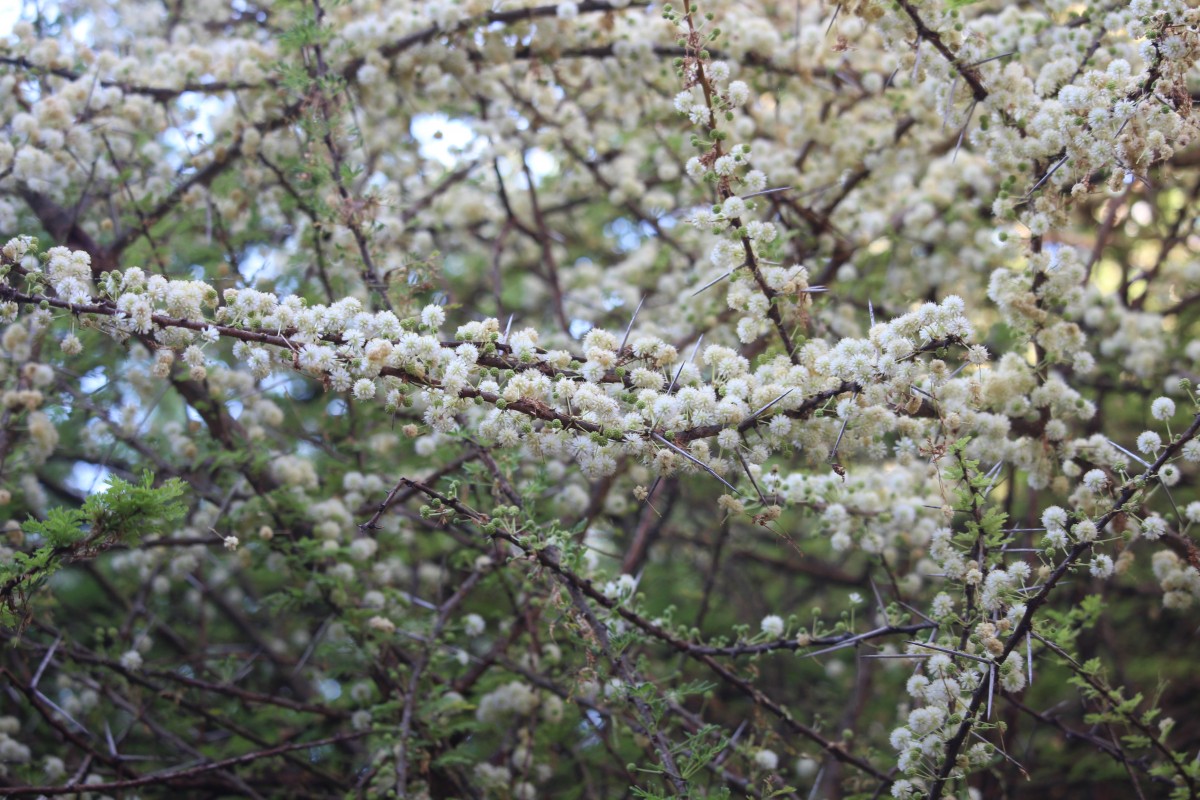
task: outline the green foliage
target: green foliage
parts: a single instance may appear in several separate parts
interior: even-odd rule
[[[39,538],[45,542],[29,553],[17,552],[10,563],[0,566],[0,626],[11,628],[22,623],[29,594],[66,563],[94,557],[116,545],[134,545],[149,533],[164,533],[170,524],[183,518],[188,507],[178,499],[185,494],[186,485],[177,477],[155,487],[152,473],[146,471],[140,483],[135,484],[116,478],[112,479],[106,491],[90,496],[81,507],[74,509],[59,507],[50,510],[44,520],[29,519],[22,527],[26,536]]]
[[[1075,606],[1066,611],[1047,609],[1044,613],[1042,623],[1038,626],[1042,636],[1063,650],[1070,651],[1074,649],[1076,640],[1081,633],[1094,627],[1105,607],[1105,603],[1101,595],[1087,595]],[[1088,665],[1094,663],[1098,669],[1099,661],[1089,661]]]
[[[963,796],[976,770],[993,795],[1076,791],[1146,773],[1195,796],[1200,765],[1176,749],[1195,740],[1186,716],[1197,659],[1181,593],[1149,591],[1181,582],[1196,467],[1181,463],[1181,481],[1144,481],[1126,497],[1127,469],[1097,437],[1130,446],[1147,422],[1139,396],[1195,369],[1189,345],[1200,333],[1188,235],[1200,192],[1159,165],[1195,126],[1184,110],[1195,47],[1145,47],[1196,27],[1160,3],[1140,22],[1118,7],[1055,12],[994,2],[702,5],[417,3],[304,0],[149,8],[132,45],[88,3],[62,0],[6,43],[3,135],[12,143],[7,216],[50,246],[88,252],[93,273],[153,276],[146,292],[109,280],[94,298],[104,311],[149,306],[185,327],[54,307],[72,288],[49,253],[0,263],[1,505],[11,522],[0,555],[0,622],[14,629],[0,672],[31,699],[38,682],[70,719],[28,702],[12,713],[32,758],[8,769],[5,785],[122,780],[138,775],[190,789],[271,796],[471,797],[487,800],[891,795],[889,781],[953,770],[941,796]],[[185,516],[181,482],[117,481],[102,495],[46,510],[80,462],[193,483]],[[890,733],[914,711],[945,702],[948,714],[904,770]],[[1072,77],[1098,112],[1040,113],[1035,101],[1060,105],[1063,36],[1080,49]],[[1064,549],[1036,520],[1051,502],[1105,529]],[[683,89],[712,107],[689,130],[665,102]],[[1158,545],[1128,524],[1157,511],[1179,525]],[[726,221],[687,216],[735,194],[751,202]],[[943,336],[933,304],[953,293],[965,301]],[[1011,145],[1040,139],[1071,153],[1060,164]],[[581,324],[626,338],[615,350],[585,344]],[[809,290],[778,287],[793,263],[807,265]],[[1036,81],[1039,92],[1015,111],[1003,96]],[[642,18],[657,11],[681,28],[675,40]],[[929,327],[884,324],[907,311],[931,315]],[[657,445],[677,436],[706,470]],[[1093,467],[1108,476],[1102,492],[1077,485]],[[301,360],[328,345],[337,369]],[[1123,557],[1103,579],[1087,558]],[[451,378],[450,351],[468,365],[466,384]],[[715,26],[731,11],[740,33],[726,40]],[[675,355],[654,355],[641,337],[661,337]],[[819,19],[828,46],[803,46]],[[436,325],[419,313],[428,302],[446,313]],[[142,15],[136,0],[104,11]],[[369,357],[360,337],[387,341]],[[741,166],[710,170],[723,153]],[[738,246],[713,252],[709,234]]]

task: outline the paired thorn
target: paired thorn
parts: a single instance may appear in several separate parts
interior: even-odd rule
[[[658,433],[653,433],[651,437],[665,445],[704,470],[723,484],[736,494],[741,495],[742,493],[735,487],[717,473],[709,466],[692,455],[682,448],[674,444]]]

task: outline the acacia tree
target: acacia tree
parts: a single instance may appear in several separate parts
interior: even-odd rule
[[[0,791],[9,797],[817,797],[1199,796],[1195,703],[1200,552],[1195,545],[1200,307],[1200,156],[1193,103],[1200,11],[1184,0],[1010,3],[916,0],[502,3],[480,0],[28,3],[0,56],[0,308],[0,506],[7,537],[0,551]]]

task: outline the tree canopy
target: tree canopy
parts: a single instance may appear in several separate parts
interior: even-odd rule
[[[0,48],[0,788],[4,797],[803,798],[1200,797],[1199,642],[1200,404],[1200,117],[1200,9],[1190,0],[801,0],[571,1],[409,0],[27,0]]]

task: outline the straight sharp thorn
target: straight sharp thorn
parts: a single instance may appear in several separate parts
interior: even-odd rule
[[[986,719],[990,719],[992,715],[992,707],[995,685],[995,666],[989,666],[989,678],[988,703],[986,715]]]
[[[825,36],[827,37],[835,22],[842,8],[842,4],[840,2],[835,9],[834,13],[831,18],[830,22],[825,32]]]
[[[1004,462],[1002,460],[997,462],[994,466],[985,473],[983,477],[987,477],[991,478],[991,482],[985,492],[985,496],[990,492],[1001,467]]]
[[[439,610],[438,606],[431,602],[398,589],[397,593],[400,597],[413,604],[426,610],[435,611]]]
[[[1024,202],[1027,202],[1040,187],[1068,160],[1069,156],[1065,154],[1061,159],[1052,166],[1047,172],[1027,193],[1024,198]]]
[[[644,293],[642,297],[634,311],[626,330],[618,351],[619,352],[624,349],[638,315],[646,299],[646,295]]]
[[[642,579],[645,571],[644,565],[637,573],[634,578],[633,594],[636,594],[637,588],[639,586]]]
[[[769,505],[766,498],[754,478],[749,469],[748,465],[739,449],[735,449],[735,453],[744,470],[746,475],[758,496],[760,501],[764,507]]]
[[[995,750],[1007,760],[1019,768],[1021,768],[1020,763],[1010,755],[1002,750],[1000,747],[994,747]],[[990,745],[991,743],[976,731],[972,729],[970,732],[972,736]]]
[[[851,639],[823,649],[800,655],[799,658],[808,658],[815,657],[837,651],[857,644],[857,640]]]
[[[992,662],[988,659],[948,648],[941,647],[936,645],[910,640],[905,643],[912,645],[934,650],[956,657],[961,657],[981,663],[990,665]]]
[[[31,689],[36,689],[45,670],[61,642],[62,638],[61,633],[48,649],[46,654],[40,663],[29,685]]]
[[[870,583],[871,588],[876,600],[880,612],[886,620],[886,608],[883,602],[882,598],[875,581],[871,578]]]
[[[670,394],[682,372],[683,368],[694,358],[699,347],[704,337],[703,333],[698,339],[688,360],[681,364],[669,386],[666,393]]]
[[[691,294],[690,297],[695,297],[730,276],[734,270],[730,270],[701,287]]]
[[[944,133],[949,122],[950,117],[953,111],[953,102],[957,87],[959,76],[956,74],[952,81],[951,86],[946,101],[946,105],[943,117],[942,132]]]
[[[1183,515],[1181,513],[1174,499],[1169,487],[1164,483],[1160,479],[1159,483],[1169,500],[1176,515],[1178,521],[1181,526],[1185,524]]]
[[[741,492],[717,473],[709,466],[705,464],[683,449],[672,443],[659,434],[655,433],[653,437],[663,444],[675,451],[689,461],[700,467],[727,487],[737,495],[741,495]]]
[[[915,654],[893,653],[880,653],[878,654],[864,654],[859,658],[868,659],[926,659],[933,658],[934,654]]]
[[[1028,632],[1026,637],[1027,641],[1027,686],[1032,685],[1033,678],[1032,663],[1032,637]]]
[[[980,60],[966,65],[966,68],[972,68],[1000,59],[1016,54],[1017,50],[1004,53],[986,58]]]
[[[51,700],[43,693],[35,688],[34,692],[39,699],[61,715],[69,722],[89,737],[94,738],[91,732],[58,705]]]
[[[841,442],[848,425],[850,417],[848,415],[843,421],[839,434],[832,449],[829,454],[828,460],[831,464],[836,461]],[[851,399],[856,399],[858,395],[856,391]]]
[[[1039,591],[1044,588],[1044,584],[1038,584],[1038,585],[1016,589],[1017,592],[1027,593],[1031,593]],[[1071,585],[1074,581],[1061,581],[1055,585],[1058,586],[1066,586]]]
[[[655,480],[647,493],[647,502],[653,499],[654,493],[660,484],[663,479],[661,475],[655,478]]]
[[[1114,137],[1119,137],[1128,123],[1134,118],[1137,108],[1145,98],[1144,96],[1136,101],[1130,114],[1125,119],[1119,127]]]
[[[822,785],[822,780],[825,769],[824,764],[817,772],[813,779],[814,783],[807,800],[815,800]]]
[[[836,461],[841,442],[848,425],[849,418],[848,416],[843,421],[839,434],[835,443],[828,456],[828,460],[831,464]]]
[[[1110,439],[1105,439],[1108,443],[1125,454],[1134,459],[1147,468],[1149,468],[1150,464],[1138,456]]]
[[[897,601],[900,606],[914,613],[919,616],[927,622],[936,627],[936,622],[932,619],[914,607],[901,601]]]
[[[674,387],[677,381],[680,376],[683,369],[686,365],[686,361],[680,365],[673,378],[668,388],[666,393],[670,394]]]
[[[967,129],[969,125],[978,101],[973,101],[968,112],[965,122],[960,130],[954,152],[952,158],[952,164],[956,162],[957,155],[960,149]]]
[[[741,195],[742,199],[747,199],[759,196],[782,192],[792,189],[794,187],[788,186],[778,187],[770,189],[766,189],[756,192],[744,195]]]
[[[786,397],[794,391],[794,387],[787,390],[773,400],[769,402],[751,414],[747,419],[747,421],[755,419],[774,405]]]

